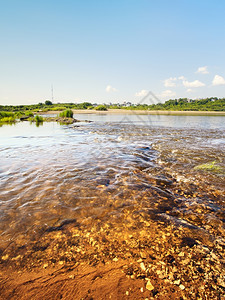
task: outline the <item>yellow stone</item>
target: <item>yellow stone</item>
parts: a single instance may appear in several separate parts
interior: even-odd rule
[[[154,287],[150,281],[148,281],[146,285],[146,289],[150,291],[154,290]]]
[[[5,256],[2,256],[2,260],[7,260],[9,256],[7,253]]]

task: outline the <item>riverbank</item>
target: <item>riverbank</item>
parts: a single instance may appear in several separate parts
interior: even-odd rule
[[[154,110],[150,111],[144,110],[136,110],[116,109],[109,109],[106,111],[100,111],[85,109],[72,109],[73,113],[76,114],[126,114],[130,115],[131,114],[152,115],[170,115],[199,116],[225,116],[225,111],[160,111]],[[41,115],[44,114],[58,114],[62,111],[49,111],[47,112],[39,112],[37,113]]]

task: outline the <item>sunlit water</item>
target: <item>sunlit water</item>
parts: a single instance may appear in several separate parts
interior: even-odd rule
[[[56,123],[45,123],[38,127],[27,122],[22,122],[12,126],[6,125],[0,127],[0,223],[1,249],[3,250],[12,243],[21,246],[29,242],[34,233],[43,227],[47,229],[57,225],[64,220],[75,220],[81,223],[89,219],[101,219],[105,222],[125,222],[123,208],[127,207],[136,212],[146,209],[151,210],[150,217],[156,219],[168,219],[176,225],[183,221],[201,232],[202,228],[207,231],[206,225],[213,227],[223,228],[225,220],[224,207],[225,145],[225,117],[173,116],[117,115],[100,115],[86,114],[73,116],[81,120],[92,120],[92,123],[81,122],[70,125],[60,125]],[[217,166],[217,170],[206,170],[196,169],[196,166],[212,162]],[[185,192],[189,197],[181,197]]]

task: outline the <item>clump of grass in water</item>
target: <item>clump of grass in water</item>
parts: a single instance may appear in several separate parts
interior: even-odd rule
[[[0,114],[0,123],[11,123],[15,122],[16,117],[14,113],[12,112],[7,112],[1,111]]]
[[[42,116],[36,115],[34,119],[36,122],[37,123],[43,123],[44,120]]]
[[[73,118],[73,114],[72,110],[64,110],[66,111],[62,111],[59,115],[59,117],[66,118]]]
[[[201,170],[211,172],[218,172],[222,171],[222,168],[220,166],[216,165],[216,161],[212,161],[214,162],[205,163],[207,164],[202,164],[193,168],[196,170]]]

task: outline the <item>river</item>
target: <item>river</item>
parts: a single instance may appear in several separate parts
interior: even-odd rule
[[[170,235],[177,230],[183,230],[190,240],[182,239],[183,243],[203,244],[211,249],[219,240],[224,242],[224,233],[225,215],[224,211],[225,169],[225,117],[219,116],[153,116],[139,115],[134,113],[134,115],[86,114],[78,114],[73,117],[82,121],[69,125],[61,125],[54,122],[45,123],[38,127],[27,122],[21,122],[14,125],[3,125],[0,129],[0,248],[2,255],[2,263],[11,265],[15,260],[18,266],[26,258],[26,265],[40,265],[45,260],[54,264],[62,258],[57,250],[47,252],[51,240],[56,248],[55,240],[60,231],[67,228],[68,232],[78,230],[80,237],[84,231],[98,241],[94,233],[109,230],[105,240],[110,242],[111,233],[126,237],[137,234],[150,222],[152,227],[160,226],[161,230]],[[38,241],[43,249],[40,257]],[[69,254],[65,261],[71,261]],[[29,251],[29,259],[25,257]],[[83,122],[88,119],[93,122]]]

